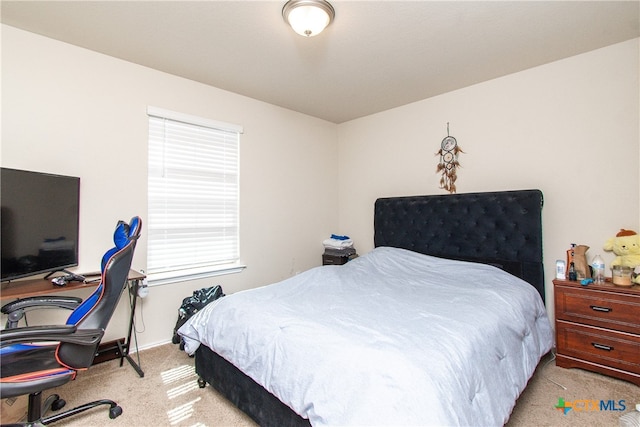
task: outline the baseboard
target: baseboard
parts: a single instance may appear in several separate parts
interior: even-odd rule
[[[118,346],[118,342],[123,343],[125,342],[125,337],[102,343],[99,346],[95,357],[93,363],[94,364],[102,363],[111,360],[120,359],[122,355]],[[167,344],[172,344],[172,340],[164,340],[138,347],[138,351],[141,351]],[[137,352],[134,346],[128,350],[130,355],[138,353]]]
[[[171,339],[167,340],[164,340],[153,343],[146,344],[138,348],[138,351],[142,351],[156,347],[167,344],[172,343]],[[130,350],[130,354],[136,353],[135,352],[135,348],[131,348]]]

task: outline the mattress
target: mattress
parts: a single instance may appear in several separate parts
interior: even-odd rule
[[[185,350],[191,354],[203,343],[234,365],[313,425],[503,425],[541,358],[553,345],[552,329],[539,293],[529,284],[493,266],[438,258],[392,247],[378,247],[369,253],[341,266],[318,267],[278,283],[237,293],[215,301],[190,319],[178,332],[185,338]]]

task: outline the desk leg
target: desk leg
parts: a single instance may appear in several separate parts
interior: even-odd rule
[[[137,338],[134,327],[135,319],[135,313],[137,302],[137,296],[139,284],[139,280],[129,280],[127,283],[127,287],[129,296],[130,308],[130,317],[128,333],[125,343],[118,341],[118,346],[121,354],[120,363],[121,367],[125,358],[136,371],[140,377],[144,377],[144,373],[140,366],[140,362],[139,351],[136,350],[137,360],[137,364],[132,358],[129,353],[132,335],[133,335],[135,341],[136,349],[137,350]]]

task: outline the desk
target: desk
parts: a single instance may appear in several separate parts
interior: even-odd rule
[[[84,289],[95,289],[99,282],[91,283],[71,282],[64,286],[57,286],[52,284],[50,280],[42,279],[34,279],[32,280],[22,280],[3,283],[0,288],[0,300],[16,299],[57,293],[62,292]]]
[[[127,337],[101,344],[94,359],[94,363],[120,358],[120,367],[126,358],[141,378],[145,375],[140,367],[139,351],[137,353],[137,363],[130,357],[131,339],[133,334],[137,350],[137,337],[135,333],[134,324],[138,290],[140,283],[146,276],[138,271],[130,270],[127,283],[130,309],[130,316]],[[53,285],[50,280],[40,278],[29,280],[22,280],[4,283],[0,286],[0,300],[16,299],[84,289],[94,290],[98,286],[99,281],[89,283],[71,282],[64,286]],[[88,280],[99,277],[99,274],[86,276]]]

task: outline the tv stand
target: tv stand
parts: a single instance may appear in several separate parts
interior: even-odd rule
[[[93,283],[71,282],[64,286],[56,286],[52,285],[51,281],[43,278],[38,279],[18,280],[7,282],[3,282],[0,288],[0,300],[16,299],[51,294],[60,292],[73,291],[83,289],[94,289],[99,283],[97,282]]]

